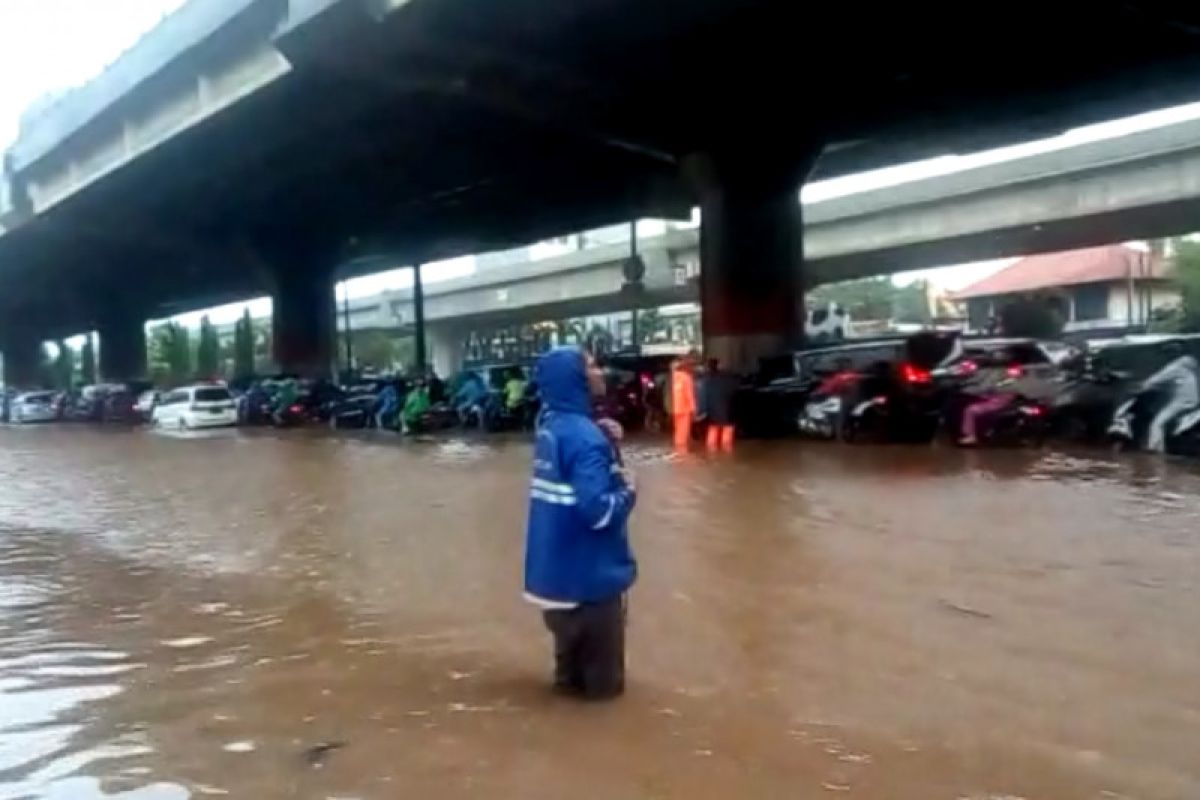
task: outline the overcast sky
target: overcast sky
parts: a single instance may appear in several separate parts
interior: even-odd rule
[[[0,0],[0,149],[7,147],[17,136],[19,118],[23,110],[42,95],[75,87],[97,74],[166,15],[183,4],[184,0]],[[812,184],[805,187],[801,196],[805,203],[1073,146],[1189,119],[1200,118],[1200,103],[1074,130],[1059,137],[965,156],[950,156]],[[961,287],[997,270],[1009,261],[1002,260],[969,265],[959,265],[896,276],[899,283],[923,276],[951,290]],[[407,270],[350,281],[352,297],[410,283]],[[468,273],[473,269],[471,259],[463,259],[428,270],[430,279]],[[235,319],[241,312],[242,303],[213,313],[216,320]],[[261,300],[252,303],[253,314],[269,313],[269,303]],[[199,315],[187,315],[188,323],[197,320]]]

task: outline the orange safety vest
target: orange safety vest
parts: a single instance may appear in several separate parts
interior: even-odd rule
[[[692,416],[696,410],[696,404],[695,387],[693,375],[685,369],[678,367],[674,367],[671,374],[671,385],[672,399],[671,414]]]

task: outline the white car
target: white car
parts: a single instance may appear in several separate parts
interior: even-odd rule
[[[10,412],[10,418],[13,423],[23,423],[56,421],[59,417],[57,405],[58,394],[54,392],[34,392],[17,395],[12,401]]]
[[[161,395],[153,410],[151,420],[157,426],[166,428],[187,429],[232,426],[237,424],[236,402],[227,387],[217,385],[199,385],[172,390]]]

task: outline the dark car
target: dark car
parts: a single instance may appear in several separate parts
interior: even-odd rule
[[[877,441],[924,442],[932,440],[941,424],[946,391],[936,378],[936,372],[960,356],[963,347],[959,333],[930,331],[913,334],[890,348],[890,357],[877,359],[861,370],[860,377],[846,397],[846,408],[842,430],[847,440],[869,439]]]
[[[144,419],[137,409],[137,404],[139,393],[126,386],[112,387],[103,397],[101,411],[101,421],[107,423],[133,424],[142,423]]]
[[[64,401],[63,418],[68,421],[89,422],[103,422],[105,402],[108,394],[114,387],[108,385],[100,384],[81,387],[80,391],[69,394]]]
[[[375,423],[375,414],[379,397],[389,381],[377,380],[361,381],[342,387],[340,395],[334,399],[327,400],[320,415],[328,421],[331,427],[337,429],[356,429],[373,427]]]
[[[798,351],[787,359],[774,359],[764,364],[754,385],[744,388],[735,395],[734,409],[739,435],[765,437],[793,435],[810,427],[805,424],[806,409],[815,392],[832,376],[845,372],[863,375],[879,364],[893,364],[903,359],[904,338],[852,342],[835,346]]]

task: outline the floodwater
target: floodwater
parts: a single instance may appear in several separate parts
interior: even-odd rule
[[[581,705],[548,692],[549,642],[536,613],[519,599],[529,446],[517,439],[416,442],[299,432],[169,437],[148,432],[53,427],[0,431],[0,798],[504,798],[868,798],[927,800],[1200,798],[1200,473],[1150,459],[1113,462],[1089,455],[746,443],[733,455],[676,457],[655,442],[627,446],[643,495],[632,527],[643,575],[630,600],[629,693],[613,704]]]

